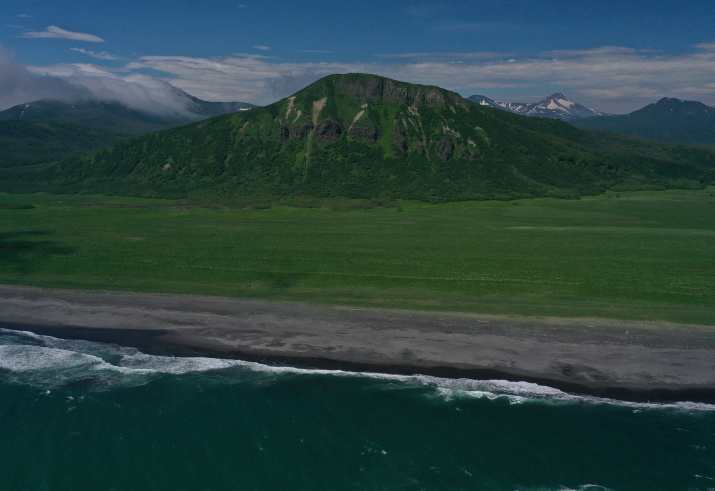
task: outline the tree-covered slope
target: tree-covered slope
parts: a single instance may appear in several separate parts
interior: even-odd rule
[[[653,141],[668,142],[715,147],[715,108],[706,105],[696,101],[687,101],[671,98],[664,98],[643,108],[626,115],[614,116],[601,116],[571,121],[573,125],[582,128],[589,128],[620,133]]]
[[[214,102],[204,101],[177,89],[176,91],[185,101],[185,107],[177,108],[173,111],[162,111],[159,106],[141,111],[130,108],[118,102],[97,101],[69,102],[50,100],[40,100],[17,105],[0,112],[0,120],[64,121],[131,135],[139,135],[171,128],[215,116],[249,109],[256,106],[240,102]]]
[[[40,100],[15,106],[0,112],[0,120],[43,121],[60,121],[73,123],[95,128],[124,133],[129,136],[139,135],[169,128],[194,121],[188,118],[175,115],[160,116],[141,112],[131,109],[119,103],[103,102],[97,101],[72,103],[49,100]]]
[[[147,112],[137,111],[117,102],[83,101],[73,103],[50,100],[40,100],[14,106],[0,112],[0,167],[18,166],[58,161],[83,154],[129,137],[179,126],[222,114],[250,109],[255,105],[239,102],[210,102],[201,100],[176,89],[181,98],[185,99],[186,111],[162,113],[147,107]]]
[[[86,156],[58,164],[34,179],[48,189],[60,191],[84,191],[162,197],[190,197],[229,202],[268,197],[404,198],[435,201],[540,196],[574,197],[585,193],[597,193],[612,187],[637,188],[676,186],[701,186],[712,181],[715,153],[703,151],[676,160],[662,144],[630,149],[628,139],[610,143],[595,133],[580,130],[560,121],[524,117],[473,104],[455,93],[435,87],[408,84],[372,75],[351,74],[329,76],[274,104],[120,142]]]
[[[130,136],[126,133],[69,122],[59,121],[0,120],[0,168],[35,164],[45,162],[58,161],[83,154],[93,149],[100,148]]]

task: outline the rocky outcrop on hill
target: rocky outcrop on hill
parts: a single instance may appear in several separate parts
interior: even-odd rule
[[[339,124],[335,120],[331,119],[326,119],[316,127],[315,132],[316,139],[319,144],[323,144],[331,142],[335,140],[342,132]]]
[[[466,107],[466,101],[456,94],[437,88],[414,85],[407,87],[402,84],[398,84],[391,80],[379,77],[367,77],[355,79],[345,77],[338,84],[338,89],[353,98],[371,101],[380,101],[403,105],[417,105],[430,104],[439,105],[449,103],[462,107]]]
[[[354,127],[349,131],[349,135],[355,138],[368,143],[375,143],[380,139],[380,134],[377,126],[371,124],[369,125]]]
[[[446,162],[447,160],[451,159],[454,154],[454,150],[455,146],[451,138],[443,137],[438,144],[436,150],[437,154]]]

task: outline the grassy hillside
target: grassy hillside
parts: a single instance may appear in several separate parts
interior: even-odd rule
[[[91,150],[105,146],[131,136],[125,133],[87,126],[70,122],[54,121],[0,120],[0,168],[28,165],[44,162],[58,161],[83,154]]]
[[[206,102],[184,93],[191,111],[182,116],[154,116],[130,109],[118,103],[94,102],[69,103],[57,101],[43,100],[18,105],[0,112],[0,167],[20,166],[59,161],[86,153],[130,137],[174,127],[221,114],[253,107],[245,103]]]
[[[41,100],[15,106],[0,112],[0,120],[60,121],[116,132],[120,132],[128,136],[133,135],[139,135],[169,128],[182,124],[193,122],[190,118],[176,116],[166,117],[155,116],[130,109],[120,103],[91,102],[79,103],[70,103],[48,100]]]
[[[242,203],[279,197],[412,199],[435,202],[478,199],[506,199],[541,196],[571,198],[612,189],[698,188],[714,181],[715,153],[696,149],[674,158],[672,149],[656,144],[634,148],[624,138],[614,145],[597,134],[583,131],[559,121],[524,117],[473,104],[454,93],[439,88],[408,84],[370,75],[352,74],[326,77],[293,96],[266,107],[214,118],[198,123],[125,141],[81,158],[62,163],[45,172],[3,186],[3,190],[16,192],[42,188],[56,192],[93,192],[167,198],[189,198],[206,202]]]
[[[715,250],[715,188],[697,191],[681,191],[612,193],[575,201],[544,199],[429,204],[403,201],[400,208],[378,208],[341,213],[329,210],[282,207],[261,210],[188,208],[176,202],[99,196],[0,195],[0,283],[51,287],[217,295],[307,302],[330,305],[521,315],[576,316],[663,320],[715,325]]]

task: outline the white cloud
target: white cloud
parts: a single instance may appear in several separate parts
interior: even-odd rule
[[[61,65],[31,69],[34,74],[43,73],[55,77],[55,82],[71,82],[70,87],[81,87],[93,94],[105,93],[96,88],[101,84],[108,93],[112,91],[127,100],[153,84],[164,84],[153,87],[171,101],[171,84],[201,99],[219,101],[240,101],[258,104],[268,104],[293,93],[328,74],[356,72],[371,73],[409,82],[443,87],[466,95],[483,94],[498,100],[532,102],[555,91],[563,92],[583,104],[604,111],[618,113],[630,112],[665,96],[701,101],[715,107],[715,42],[697,44],[690,52],[676,55],[611,46],[588,50],[535,53],[527,56],[510,53],[409,53],[388,55],[395,59],[376,62],[323,62],[289,63],[257,54],[235,54],[231,56],[212,58],[200,58],[181,56],[143,56],[121,68],[123,72],[138,74],[148,69],[167,74],[163,81],[147,77],[143,81],[111,74],[94,65]],[[0,102],[7,98],[2,83],[4,74],[0,66]]]
[[[98,52],[92,51],[81,48],[70,48],[70,50],[76,51],[95,58],[100,59],[108,60],[112,60],[117,59],[112,55],[106,51]]]
[[[92,101],[119,102],[134,110],[165,116],[190,116],[187,109],[192,103],[188,96],[166,82],[155,78],[140,74],[131,74],[127,76],[119,76],[95,65],[88,64],[60,65],[45,67],[27,67],[14,60],[10,54],[0,45],[0,110],[19,104],[41,99],[51,99],[69,102]]]
[[[171,56],[145,56],[125,66],[126,70],[152,69],[172,75],[171,83],[197,97],[209,100],[238,101],[267,104],[292,93],[323,76],[334,73],[344,73],[350,71],[370,71],[369,65],[322,63],[278,63],[264,57],[245,54],[212,59]]]
[[[500,59],[506,56],[513,56],[509,53],[498,53],[490,51],[476,51],[472,52],[464,52],[460,53],[456,52],[432,52],[410,53],[386,53],[375,55],[379,58],[401,58],[419,60],[437,60],[468,61],[491,60]]]
[[[253,48],[258,50],[267,51],[271,49],[269,46],[261,45],[254,45]]]
[[[104,39],[97,36],[85,33],[71,32],[53,25],[47,27],[45,31],[33,32],[27,32],[20,36],[26,38],[52,38],[69,39],[77,41],[96,42],[104,42]]]
[[[603,111],[622,113],[629,112],[665,96],[696,100],[715,106],[715,88],[712,83],[715,70],[715,43],[705,43],[696,46],[692,52],[675,55],[610,46],[577,51],[538,53],[527,57],[504,53],[428,53],[434,57],[415,57],[426,53],[405,53],[404,57],[417,59],[403,63],[326,62],[286,63],[251,55],[238,55],[213,59],[180,57],[145,56],[126,66],[129,71],[149,68],[172,75],[171,83],[198,97],[211,100],[234,100],[265,104],[289,95],[323,76],[335,73],[366,72],[415,83],[436,85],[468,95],[480,93],[503,100],[526,100],[526,96],[533,97],[534,101],[552,92],[556,89],[570,95],[581,103]],[[456,55],[464,62],[455,63]],[[389,56],[400,58],[400,53]]]
[[[608,55],[624,54],[649,53],[653,51],[647,50],[637,50],[633,48],[618,46],[604,46],[596,48],[581,50],[560,50],[546,51],[539,53],[539,56],[544,57],[574,57],[585,56]]]
[[[704,50],[713,51],[715,50],[715,41],[712,42],[695,44],[695,48],[696,48]]]
[[[470,60],[489,59],[501,58],[509,55],[505,53],[487,52],[416,52],[412,53],[390,53],[375,55],[382,58],[402,58],[425,59],[466,59]]]

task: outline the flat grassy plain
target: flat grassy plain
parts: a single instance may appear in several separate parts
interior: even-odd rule
[[[173,201],[84,195],[0,194],[0,283],[8,285],[240,297],[339,306],[487,314],[656,320],[715,325],[715,190],[611,193],[574,201],[541,199],[430,204],[403,201],[400,208],[379,208],[341,212],[312,208],[277,207],[268,209],[213,209],[189,207]]]

